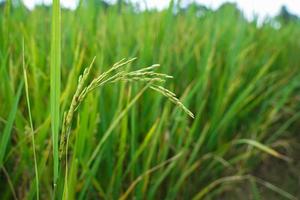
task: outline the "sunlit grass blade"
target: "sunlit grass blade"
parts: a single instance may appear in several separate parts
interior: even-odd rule
[[[273,149],[257,141],[249,139],[240,139],[233,142],[236,144],[247,144],[253,146],[262,151],[277,158],[287,161],[291,161],[291,159],[290,158],[286,156],[281,154]]]
[[[58,142],[59,138],[60,116],[60,101],[59,103],[60,98],[61,76],[61,23],[60,4],[60,0],[53,0],[52,21],[52,25],[51,48],[51,55],[50,78],[50,96],[51,118],[52,141],[53,145],[53,171],[54,169],[53,179],[54,187],[56,187],[58,177],[59,169],[59,157]]]

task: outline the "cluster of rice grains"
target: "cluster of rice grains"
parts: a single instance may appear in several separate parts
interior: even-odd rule
[[[72,99],[69,110],[64,113],[62,129],[60,144],[60,157],[62,156],[67,138],[68,138],[71,131],[71,126],[75,111],[77,110],[81,103],[85,98],[87,94],[91,92],[95,89],[104,86],[108,84],[113,83],[120,81],[133,82],[143,82],[148,84],[149,88],[168,98],[172,102],[180,108],[187,114],[192,118],[194,118],[194,114],[187,108],[183,104],[176,96],[176,94],[167,89],[161,86],[156,83],[162,83],[169,79],[173,77],[166,74],[160,73],[155,72],[155,69],[159,67],[159,64],[154,64],[148,67],[143,68],[135,71],[127,71],[124,68],[126,65],[131,63],[138,58],[127,59],[123,59],[116,63],[108,70],[104,72],[90,82],[86,82],[88,81],[91,69],[95,61],[96,57],[95,56],[90,65],[84,70],[83,74],[79,76],[78,85],[75,93]]]

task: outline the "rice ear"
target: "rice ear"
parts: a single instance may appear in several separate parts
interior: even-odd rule
[[[194,114],[187,108],[183,104],[176,96],[176,94],[170,91],[162,86],[155,84],[158,83],[164,82],[168,79],[173,78],[173,77],[166,74],[160,73],[153,71],[161,65],[156,64],[134,71],[129,71],[124,70],[118,71],[123,67],[131,63],[138,58],[127,59],[123,59],[116,63],[108,70],[104,72],[98,76],[88,83],[87,82],[88,77],[90,73],[91,68],[93,65],[95,60],[95,56],[89,66],[89,67],[84,70],[83,74],[79,76],[78,84],[77,89],[73,97],[68,111],[64,114],[60,145],[60,157],[61,159],[66,141],[69,136],[71,129],[71,125],[73,120],[74,114],[80,105],[87,95],[95,89],[104,86],[108,84],[117,82],[121,81],[132,82],[141,82],[149,84],[151,89],[156,91],[167,98],[192,118],[194,118]]]

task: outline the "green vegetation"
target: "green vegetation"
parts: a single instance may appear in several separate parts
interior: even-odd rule
[[[53,155],[54,183],[54,187],[56,187],[58,176],[59,164],[58,149],[58,145],[60,117],[60,104],[59,99],[60,101],[61,77],[61,19],[60,4],[60,0],[53,0],[52,24],[51,47],[51,55],[50,78],[50,104],[51,112],[50,110],[51,119],[52,141]]]
[[[134,6],[122,3],[112,6],[91,1],[83,1],[75,11],[60,9],[58,0],[54,0],[53,8],[42,6],[30,11],[20,4],[11,5],[10,0],[0,10],[0,126],[0,199],[204,199],[217,199],[234,196],[237,186],[243,187],[245,199],[264,199],[260,192],[263,188],[283,199],[298,199],[296,191],[258,176],[255,172],[267,159],[275,158],[280,162],[293,166],[296,159],[288,155],[289,138],[300,138],[296,134],[299,129],[300,111],[299,95],[300,87],[300,28],[298,20],[282,23],[279,28],[276,19],[270,19],[260,26],[253,22],[248,22],[234,5],[228,3],[215,11],[193,4],[185,9],[178,9],[176,4],[171,3],[169,8],[162,11],[153,10],[137,12]]]

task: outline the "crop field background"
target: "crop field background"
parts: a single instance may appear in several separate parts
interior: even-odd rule
[[[174,0],[168,8],[161,11],[153,10],[140,11],[131,4],[121,4],[110,5],[96,0],[82,1],[77,10],[60,9],[59,0],[53,0],[53,6],[38,6],[30,11],[18,1],[7,1],[0,8],[0,199],[200,199],[300,199],[300,136],[300,20],[279,17],[267,20],[260,24],[255,21],[248,22],[234,4],[225,4],[215,11],[194,4],[182,9]]]

